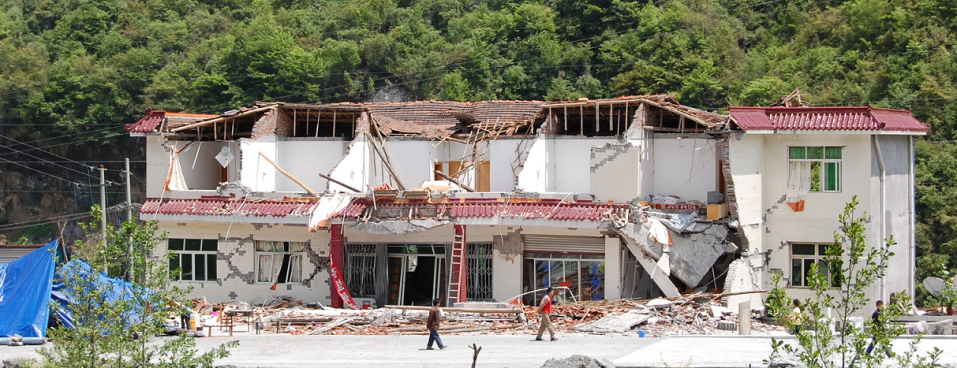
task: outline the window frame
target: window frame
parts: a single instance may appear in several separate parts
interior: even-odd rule
[[[302,282],[303,261],[306,253],[304,248],[308,246],[305,242],[285,241],[261,240],[255,240],[255,276],[257,284],[287,284],[294,285]],[[282,262],[280,262],[278,273],[273,268],[276,261],[271,257],[282,256],[285,258],[286,254],[290,256],[285,279],[281,281],[277,280],[282,272]],[[262,273],[260,267],[263,257],[270,257],[270,276],[268,281],[263,281],[261,277]],[[260,250],[260,244],[265,243],[279,243],[283,245],[283,251],[267,250]],[[302,250],[297,252],[292,250],[294,244],[298,244],[302,246]],[[298,276],[293,279],[293,275]]]
[[[791,288],[800,288],[805,289],[809,288],[807,280],[807,276],[810,270],[810,265],[816,263],[820,265],[821,263],[825,264],[828,279],[831,283],[830,288],[837,288],[841,286],[839,279],[832,279],[834,273],[832,267],[834,266],[827,263],[826,247],[834,243],[802,242],[789,242],[789,269],[790,277],[787,284]],[[796,246],[812,246],[813,250],[813,254],[795,254]],[[800,259],[800,277],[795,277],[795,261]],[[800,281],[800,284],[795,283],[796,279]]]
[[[817,184],[820,190],[815,191],[811,189],[810,193],[841,193],[843,189],[843,154],[844,146],[830,146],[822,145],[820,146],[814,145],[812,146],[788,146],[787,155],[789,169],[792,162],[803,162],[820,163],[821,167],[820,176]],[[827,165],[835,165],[835,189],[828,190]],[[821,148],[821,158],[807,158],[811,148]],[[792,149],[804,149],[804,158],[792,158]],[[829,158],[828,149],[838,149],[840,158]],[[790,182],[790,169],[788,172],[788,182]],[[812,183],[812,188],[814,187],[814,183]]]
[[[467,243],[466,261],[467,271],[467,299],[470,301],[492,301],[494,284],[493,279],[493,243]]]
[[[167,253],[173,255],[168,259],[169,271],[170,280],[180,282],[218,282],[218,239],[185,238],[167,238]],[[203,272],[205,275],[205,280],[200,280],[196,279],[196,260],[201,257],[203,260]],[[183,261],[185,255],[191,259],[189,272],[183,272]],[[191,242],[198,242],[198,249],[188,249]],[[179,268],[172,267],[175,260],[179,264]],[[182,243],[177,247],[172,244],[177,242]],[[188,280],[183,277],[187,275],[191,276]],[[206,247],[211,243],[212,247]],[[181,271],[174,274],[177,270]]]
[[[374,243],[345,243],[345,262],[344,275],[347,288],[354,297],[365,298],[372,298],[376,297],[375,290],[377,251],[378,244]],[[371,281],[371,293],[369,293],[370,289],[370,285],[367,281]]]
[[[523,268],[528,266],[531,262],[533,281],[534,285],[529,285],[525,284],[526,280],[524,274],[529,271],[523,270],[523,287],[530,286],[529,290],[538,289],[539,281],[537,270],[537,262],[548,262],[552,263],[557,262],[562,263],[562,277],[566,279],[565,264],[567,262],[577,263],[576,270],[581,271],[583,263],[596,264],[600,264],[604,268],[608,266],[605,255],[601,255],[574,253],[561,254],[553,253],[537,253],[527,253],[523,259]],[[590,291],[591,297],[587,300],[604,300],[606,295],[605,282],[605,272],[601,273],[600,281],[596,287],[591,286],[595,279],[587,281],[583,280],[581,273],[577,272],[574,274],[578,284],[571,288],[575,293],[575,299],[582,301],[582,294],[585,287],[592,287]],[[537,306],[544,293],[532,293],[532,302]],[[549,268],[548,285],[555,278]],[[601,298],[595,299],[596,294]]]

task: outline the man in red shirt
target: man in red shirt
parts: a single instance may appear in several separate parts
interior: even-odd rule
[[[539,306],[538,311],[540,313],[541,319],[540,327],[535,341],[541,341],[546,328],[549,332],[551,341],[557,340],[555,330],[551,323],[549,314],[551,311],[552,299],[557,292],[551,287],[549,287]]]

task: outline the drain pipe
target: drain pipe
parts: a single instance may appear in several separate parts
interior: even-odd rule
[[[916,202],[916,186],[915,182],[916,178],[916,160],[915,143],[916,137],[909,137],[909,152],[910,178],[909,182],[910,186],[909,197],[909,224],[910,232],[909,257],[909,262],[908,269],[910,270],[909,281],[909,292],[912,298],[916,298],[915,280],[916,276],[915,272],[916,264]]]
[[[880,172],[880,228],[879,230],[880,234],[879,241],[883,242],[886,237],[885,232],[886,227],[885,220],[885,179],[886,171],[877,135],[872,135],[872,139],[878,161]],[[880,284],[880,293],[881,299],[884,299],[886,290],[886,276],[882,276]]]

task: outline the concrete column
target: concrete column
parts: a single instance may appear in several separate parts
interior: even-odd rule
[[[521,255],[503,255],[497,250],[493,250],[492,265],[493,299],[503,302],[522,293],[522,286],[524,281],[522,272],[523,262]]]
[[[738,305],[739,307],[738,320],[739,318],[739,335],[750,335],[751,320],[750,315],[751,308],[749,302],[743,302]]]
[[[605,236],[605,272],[604,291],[605,299],[619,299],[621,296],[621,283],[622,279],[621,272],[621,254],[620,239],[616,237],[613,238]]]

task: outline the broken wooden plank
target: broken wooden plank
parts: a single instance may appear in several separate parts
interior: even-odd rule
[[[287,172],[272,160],[265,155],[263,152],[258,153],[271,164],[280,172],[307,191],[310,195],[314,197],[318,197],[319,195],[298,179],[294,176]]]
[[[346,188],[355,192],[361,192],[361,191],[357,189],[327,175],[321,174],[323,173],[318,173],[318,175],[327,180],[335,183]]]

